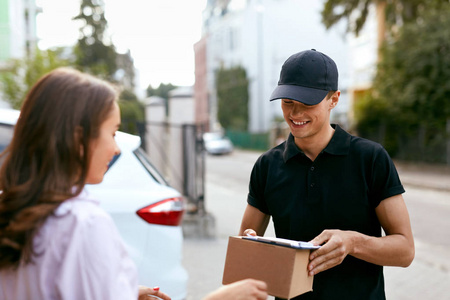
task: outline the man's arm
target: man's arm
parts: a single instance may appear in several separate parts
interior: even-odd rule
[[[365,235],[354,231],[326,230],[316,237],[311,242],[317,245],[323,245],[321,248],[311,253],[308,269],[311,275],[316,274],[340,264],[347,255],[351,255],[355,257],[377,265],[406,267],[410,265],[414,257],[414,241],[412,233],[408,211],[404,202],[402,195],[396,195],[382,201],[375,210],[378,217],[379,221],[387,236],[379,237],[374,237]]]
[[[247,229],[251,229],[255,231],[257,236],[263,236],[267,228],[268,224],[270,220],[270,216],[262,212],[258,209],[248,204],[247,205],[241,224],[240,230],[239,231],[239,235],[245,235],[244,231]]]

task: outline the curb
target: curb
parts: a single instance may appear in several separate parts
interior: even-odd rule
[[[413,180],[403,179],[400,175],[400,179],[403,185],[417,188],[434,190],[439,191],[446,192],[450,192],[450,179],[448,180],[449,184],[447,186],[442,183],[443,184],[438,183],[432,184],[424,182],[418,182],[418,180]]]

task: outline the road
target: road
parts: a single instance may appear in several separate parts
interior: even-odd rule
[[[241,219],[246,203],[246,198],[250,173],[254,163],[260,153],[237,150],[229,156],[207,156],[206,171],[206,185],[205,198],[206,210],[214,216],[215,222],[215,238],[186,237],[184,244],[184,254],[183,263],[190,275],[188,286],[188,300],[196,300],[200,299],[209,292],[221,286],[221,282],[228,237],[238,233]],[[387,299],[394,300],[437,299],[450,299],[450,217],[450,192],[440,191],[409,186],[405,184],[406,193],[404,195],[410,215],[416,246],[416,258],[409,268],[386,267],[385,271]],[[270,224],[265,236],[274,236],[273,225]]]

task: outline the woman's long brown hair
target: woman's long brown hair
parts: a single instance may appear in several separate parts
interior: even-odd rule
[[[89,164],[89,142],[98,136],[98,129],[110,112],[117,97],[116,91],[110,84],[78,71],[66,68],[59,68],[44,76],[34,85],[26,97],[17,123],[11,143],[1,155],[3,162],[0,173],[0,269],[17,267],[22,263],[30,263],[35,254],[33,247],[33,237],[49,215],[64,201],[79,194],[84,187]]]

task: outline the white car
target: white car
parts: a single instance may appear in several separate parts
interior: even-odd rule
[[[213,155],[228,154],[232,152],[233,150],[233,145],[229,138],[218,132],[208,132],[203,134],[203,138],[205,149],[208,153]]]
[[[150,163],[145,153],[140,147],[141,141],[140,137],[117,131],[116,140],[122,152],[111,163],[102,183],[95,185],[87,185],[86,189],[100,200],[102,206],[112,217],[128,249],[130,255],[138,267],[139,277],[139,284],[151,287],[159,286],[161,290],[175,300],[185,299],[187,295],[187,285],[188,275],[182,264],[182,252],[183,234],[180,226],[185,208],[184,201],[180,193],[168,185],[164,179]],[[0,109],[0,152],[8,145],[12,137],[13,129],[20,112],[15,110],[5,109]]]

